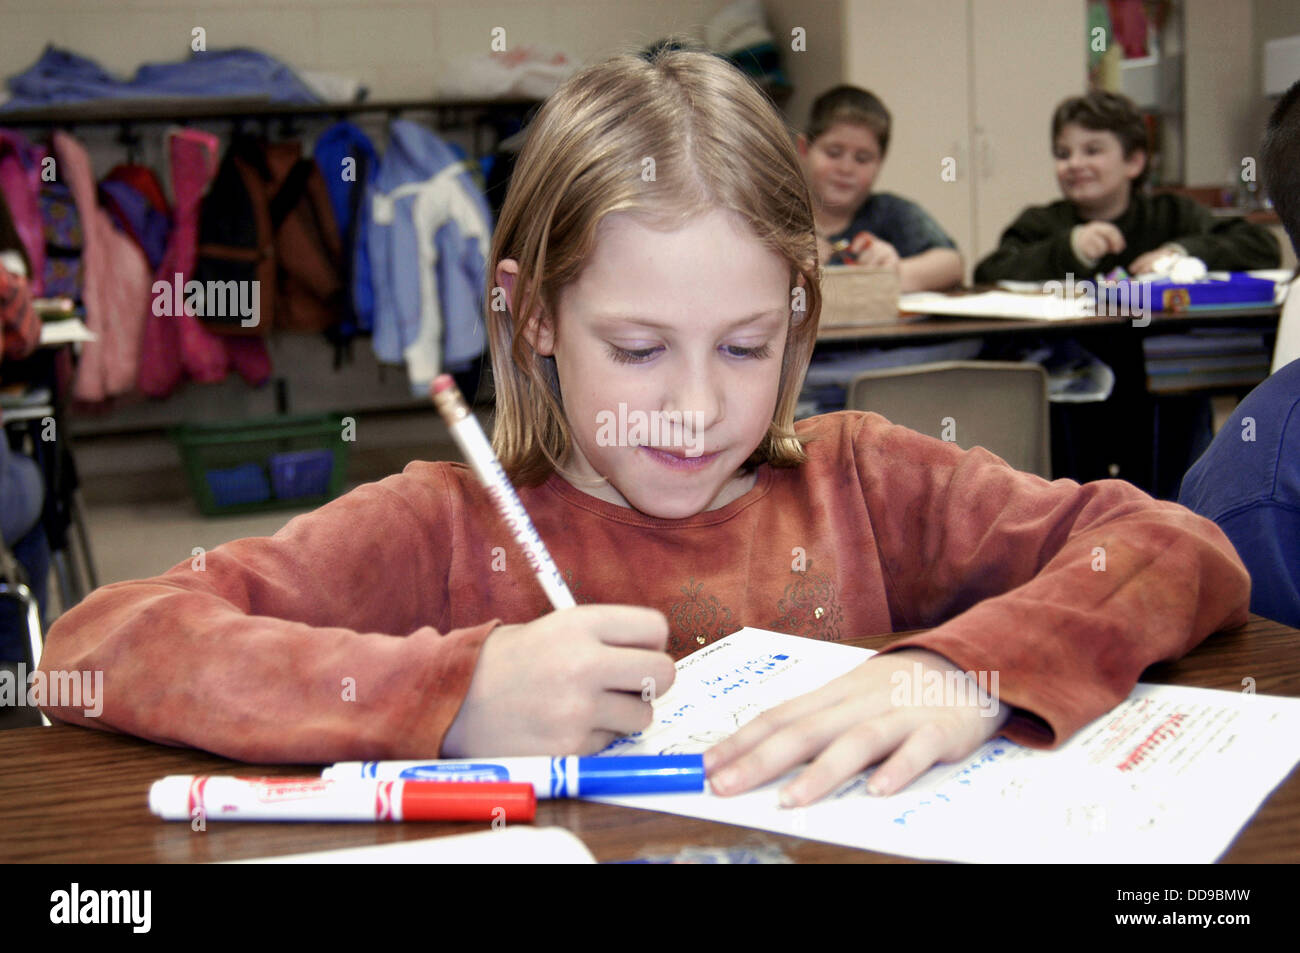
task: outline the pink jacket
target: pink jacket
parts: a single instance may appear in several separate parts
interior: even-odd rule
[[[0,129],[0,189],[3,193],[16,229],[32,266],[28,278],[29,288],[33,296],[41,296],[45,263],[45,241],[39,204],[39,198],[42,152],[17,132]]]
[[[83,265],[84,278],[83,297],[87,326],[99,339],[84,345],[73,394],[77,399],[93,402],[134,390],[145,317],[150,307],[152,282],[150,269],[144,253],[130,238],[116,229],[106,211],[99,207],[91,162],[85,148],[72,136],[57,130],[52,137],[59,178],[68,185],[73,195],[84,234]]]

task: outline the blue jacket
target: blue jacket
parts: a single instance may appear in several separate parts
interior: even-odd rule
[[[6,80],[13,97],[1,106],[0,110],[34,109],[56,103],[111,98],[143,98],[159,96],[196,97],[266,95],[274,102],[315,103],[320,101],[291,68],[263,53],[247,49],[211,50],[192,53],[189,59],[178,63],[143,64],[130,81],[119,80],[93,60],[49,44],[32,67]]]
[[[462,163],[463,155],[422,125],[398,119],[390,124],[390,140],[376,177],[368,188],[362,223],[369,249],[374,297],[373,348],[380,361],[408,364],[413,393],[427,392],[430,362],[441,365],[432,370],[462,370],[483,352],[486,340],[482,316],[491,215],[484,197]],[[446,200],[450,192],[458,212],[432,221],[426,216],[432,199]],[[436,355],[424,346],[434,343]]]
[[[1184,477],[1179,502],[1218,523],[1233,543],[1250,572],[1252,583],[1251,611],[1292,626],[1300,626],[1300,360],[1294,360],[1269,377],[1245,398],[1205,452]]]
[[[348,317],[340,323],[339,332],[350,338],[358,328],[369,332],[373,326],[374,306],[369,248],[361,225],[365,191],[375,180],[378,170],[378,156],[370,140],[362,130],[351,122],[340,121],[324,131],[316,141],[314,157],[322,171],[341,238],[345,243],[345,253],[351,256],[351,279],[355,323]],[[342,176],[343,159],[355,159],[356,181],[345,181]],[[354,202],[354,193],[358,190],[362,191],[361,201]]]

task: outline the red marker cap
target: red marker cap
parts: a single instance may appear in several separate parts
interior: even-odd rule
[[[402,783],[401,800],[402,820],[407,821],[491,821],[501,818],[507,823],[532,822],[536,812],[536,794],[532,784],[525,782],[451,782],[407,780]]]
[[[455,386],[454,380],[452,376],[444,373],[437,376],[432,383],[431,394],[435,395],[443,392]]]

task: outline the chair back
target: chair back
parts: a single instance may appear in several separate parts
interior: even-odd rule
[[[878,412],[892,422],[937,438],[951,440],[964,449],[980,445],[1018,469],[1051,479],[1050,422],[1046,371],[1042,366],[1030,363],[986,361],[950,361],[868,371],[857,376],[848,387],[847,409]]]

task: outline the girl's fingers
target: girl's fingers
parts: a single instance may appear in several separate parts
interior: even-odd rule
[[[664,652],[645,649],[605,647],[600,655],[601,673],[600,687],[609,690],[635,693],[650,701],[664,694],[674,682],[676,671],[671,658]]]
[[[1000,718],[987,718],[969,710],[952,712],[950,716],[936,718],[936,711],[902,710],[851,732],[830,747],[785,789],[787,806],[797,806],[817,800],[872,763],[885,758],[867,783],[867,790],[881,797],[899,792],[940,762],[960,761],[998,732],[1009,711]],[[829,762],[823,771],[822,760]]]
[[[704,753],[704,763],[706,774],[710,776],[744,755],[773,734],[782,729],[801,714],[801,709],[809,706],[799,704],[811,699],[815,692],[783,704],[759,715],[725,740],[714,746]]]
[[[578,752],[579,754],[588,753],[594,753],[602,750],[607,747],[612,741],[621,736],[621,732],[612,732],[600,730],[594,730],[589,733],[585,749],[585,752]]]
[[[781,791],[781,804],[787,807],[801,806],[816,801],[895,749],[906,745],[918,733],[912,730],[911,720],[902,711],[872,719],[841,734],[802,772]]]
[[[850,703],[810,715],[787,725],[769,735],[739,758],[716,773],[709,773],[710,783],[715,793],[722,795],[738,794],[759,786],[785,773],[795,766],[804,762],[828,745],[836,737],[849,730],[856,719]]]
[[[831,681],[821,688],[797,697],[759,715],[727,739],[704,752],[705,772],[711,775],[750,750],[774,733],[800,718],[837,705],[851,695],[861,697],[863,690],[855,674],[860,670],[856,669]]]
[[[595,727],[622,736],[645,730],[653,723],[653,709],[649,700],[643,700],[639,694],[617,691],[603,691],[596,703],[595,714]]]
[[[915,728],[874,773],[868,785],[869,792],[879,796],[891,795],[904,788],[937,763],[946,759],[951,743],[944,728],[934,722],[926,722]]]

